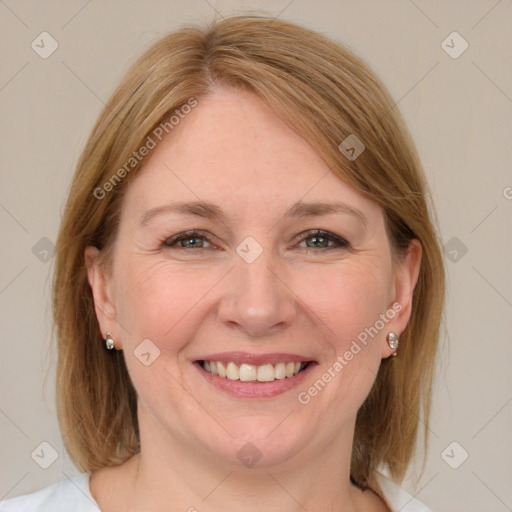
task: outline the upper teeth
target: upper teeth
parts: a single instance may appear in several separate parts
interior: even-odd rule
[[[202,365],[205,370],[215,375],[232,380],[269,382],[278,379],[282,379],[296,375],[299,371],[305,367],[305,363],[297,362],[290,362],[288,363],[280,362],[274,365],[270,364],[265,364],[260,366],[244,363],[239,366],[232,362],[225,363],[216,361],[203,361]]]

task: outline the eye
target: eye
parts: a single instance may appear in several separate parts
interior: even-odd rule
[[[350,245],[347,241],[340,237],[329,232],[321,230],[311,230],[304,235],[300,243],[304,242],[308,243],[307,240],[312,240],[313,245],[307,245],[305,249],[312,249],[317,248],[321,250],[328,250],[332,249],[341,248],[349,249]],[[328,245],[330,241],[333,245]]]
[[[316,230],[311,230],[303,234],[300,243],[306,242],[307,246],[302,248],[308,250],[316,249],[323,250],[330,250],[338,248],[350,249],[350,244],[344,239],[332,233],[318,229]],[[212,249],[213,247],[208,241],[208,237],[204,235],[201,231],[193,230],[178,234],[162,241],[162,246],[166,248],[191,249]],[[308,245],[308,240],[312,240],[312,245]],[[205,247],[205,242],[210,245]]]
[[[163,241],[162,245],[166,247],[172,247],[178,244],[182,243],[185,245],[178,245],[177,248],[182,249],[208,249],[211,247],[204,247],[204,242],[208,239],[200,232],[195,230],[191,230],[177,235]],[[202,240],[203,244],[200,244]]]

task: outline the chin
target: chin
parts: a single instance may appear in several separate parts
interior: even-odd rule
[[[296,456],[308,443],[313,434],[297,424],[293,424],[292,413],[288,419],[281,410],[279,414],[247,418],[238,418],[224,424],[232,437],[226,433],[223,440],[217,440],[212,446],[212,437],[204,439],[205,446],[209,447],[216,457],[226,460],[233,470],[238,470],[249,468],[270,469],[285,463]]]

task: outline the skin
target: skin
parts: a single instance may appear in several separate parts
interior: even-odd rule
[[[90,488],[102,510],[205,510],[272,511],[389,510],[371,489],[363,492],[350,484],[349,471],[356,413],[369,392],[382,359],[393,354],[385,338],[388,332],[402,333],[410,317],[412,292],[417,280],[422,246],[414,240],[404,261],[394,266],[380,207],[351,189],[332,173],[310,145],[286,125],[256,97],[248,93],[219,88],[206,98],[155,148],[124,197],[119,231],[108,271],[99,264],[95,247],[86,248],[87,269],[101,331],[112,333],[118,350],[122,350],[137,393],[142,452],[124,464],[93,473]],[[243,351],[256,354],[278,352],[301,354],[318,363],[298,387],[275,397],[262,399],[234,398],[208,383],[192,362],[202,355],[228,351]],[[375,323],[396,301],[403,308],[306,406],[297,401],[298,392],[308,390],[365,329]],[[227,222],[169,213],[155,216],[144,226],[139,221],[149,209],[181,201],[212,201],[224,210]],[[284,211],[296,201],[341,201],[361,211],[367,219],[366,226],[350,213],[284,220]],[[204,249],[162,246],[171,236],[193,229],[203,230],[206,238],[193,241]],[[311,229],[323,229],[347,240],[351,248],[322,249],[336,243],[322,240],[317,248],[313,235],[303,233]],[[250,265],[236,253],[236,247],[250,235],[264,250]],[[147,338],[160,349],[159,357],[146,367],[133,352]],[[247,442],[253,443],[263,456],[253,468],[244,467],[236,454]]]

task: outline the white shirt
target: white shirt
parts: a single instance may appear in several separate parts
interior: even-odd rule
[[[0,512],[102,512],[90,492],[89,483],[90,474],[83,473],[50,485],[32,493],[16,497],[0,502]],[[389,506],[393,512],[433,512],[428,507],[415,499],[403,489],[380,473],[376,474]]]

